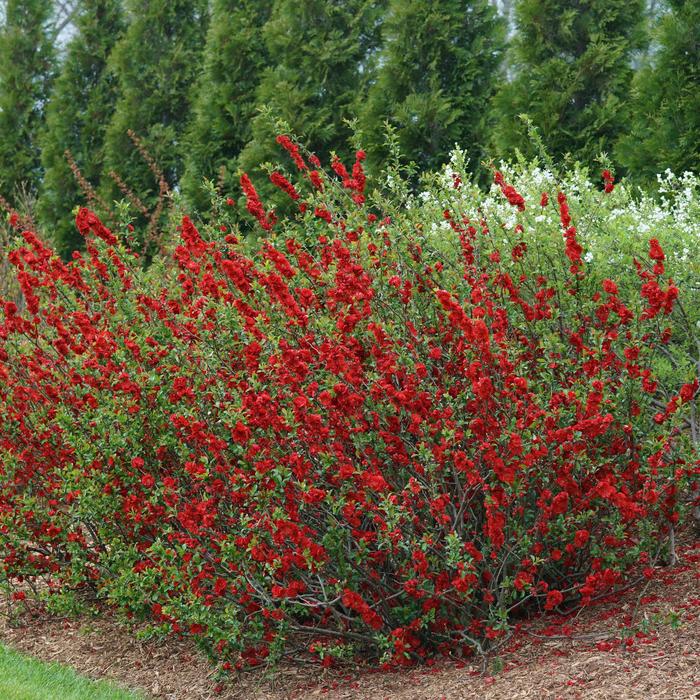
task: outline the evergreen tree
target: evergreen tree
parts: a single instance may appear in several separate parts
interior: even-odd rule
[[[384,159],[385,120],[394,125],[402,152],[424,169],[433,169],[445,161],[456,141],[467,150],[473,164],[479,165],[486,138],[485,127],[491,99],[494,93],[504,43],[505,25],[489,0],[391,0],[388,17],[384,25],[384,45],[381,64],[376,82],[372,87],[361,119],[363,143],[374,161]]]
[[[134,131],[172,188],[177,184],[182,173],[185,148],[183,142],[190,115],[192,86],[199,73],[201,55],[208,23],[208,4],[206,0],[154,0],[144,3],[139,0],[127,0],[128,29],[111,54],[110,65],[118,81],[119,97],[105,137],[105,174],[114,171],[147,208],[153,208],[158,198],[159,186],[147,162],[132,142],[127,132]],[[110,200],[123,198],[121,192],[108,176],[103,176],[105,197]]]
[[[107,70],[108,58],[115,43],[122,34],[124,27],[120,0],[81,0],[76,10],[75,31],[67,47],[64,61],[47,108],[46,130],[41,139],[42,158],[45,174],[38,209],[42,224],[53,233],[54,241],[62,254],[67,255],[81,244],[81,238],[76,229],[71,211],[84,197],[64,152],[69,150],[82,175],[93,188],[98,188],[104,161],[103,149],[106,126],[113,112],[117,94],[115,77]]]
[[[378,47],[380,23],[385,3],[374,0],[275,0],[271,17],[263,29],[270,66],[265,72],[256,94],[257,104],[269,106],[273,117],[282,119],[307,146],[322,157],[332,150],[342,157],[349,157],[348,142],[352,135],[352,129],[345,121],[354,118],[358,101],[365,96],[370,75],[372,59]],[[265,161],[276,161],[280,159],[279,147],[274,143],[275,129],[267,115],[260,114],[252,121],[252,138],[241,155],[240,164],[243,169],[251,170]]]
[[[645,41],[644,0],[518,0],[515,10],[517,29],[510,58],[514,76],[501,89],[495,100],[496,122],[493,139],[495,153],[500,156],[512,155],[516,148],[529,157],[535,154],[525,124],[517,117],[525,112],[537,128],[550,155],[560,157],[567,152],[583,163],[590,163],[602,151],[610,153],[629,116],[627,98],[632,77],[631,59],[635,51],[644,47]]]
[[[14,196],[19,188],[25,189],[30,196],[36,194],[41,178],[40,150],[37,139],[45,118],[44,111],[54,73],[54,53],[49,27],[51,16],[51,4],[43,0],[6,0],[4,21],[0,34],[0,192],[6,196]]]
[[[662,17],[657,32],[659,48],[649,64],[639,71],[633,84],[633,118],[630,132],[620,140],[616,154],[629,171],[631,176],[643,182],[654,183],[656,174],[669,168],[678,174],[686,170],[700,172],[700,4],[695,0],[671,0],[671,12]]]
[[[203,72],[197,87],[193,122],[188,134],[185,172],[181,186],[189,200],[199,208],[208,207],[208,200],[201,186],[204,178],[218,180],[220,169],[224,168],[224,186],[229,192],[237,169],[237,158],[251,137],[250,124],[255,115],[255,95],[266,60],[266,48],[263,41],[262,28],[270,16],[272,0],[214,0],[203,60]]]

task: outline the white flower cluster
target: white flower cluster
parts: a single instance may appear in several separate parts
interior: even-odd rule
[[[700,280],[700,261],[696,251],[700,250],[700,177],[688,171],[678,176],[667,170],[658,176],[658,193],[646,193],[624,182],[616,184],[612,193],[603,193],[601,177],[593,178],[584,168],[577,168],[558,175],[535,163],[527,166],[498,163],[505,182],[513,186],[525,199],[526,212],[519,212],[505,198],[498,184],[492,183],[487,193],[480,192],[466,172],[465,154],[456,148],[438,179],[437,186],[421,191],[413,202],[416,208],[453,208],[474,221],[486,220],[491,230],[513,231],[518,224],[523,226],[527,235],[549,235],[561,232],[556,195],[561,190],[567,195],[573,221],[585,250],[584,258],[588,263],[601,262],[614,265],[631,260],[632,255],[644,255],[649,238],[658,238],[667,254],[670,268],[685,267],[673,272],[686,275],[693,274]],[[544,208],[539,204],[543,193],[548,194],[549,202]],[[449,230],[449,225],[432,226],[434,232]],[[459,189],[454,188],[455,176],[463,182]]]

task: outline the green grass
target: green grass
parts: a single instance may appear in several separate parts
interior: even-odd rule
[[[144,696],[127,691],[107,682],[97,682],[80,676],[69,667],[56,663],[45,663],[23,656],[0,645],[0,699],[5,700],[144,700]]]

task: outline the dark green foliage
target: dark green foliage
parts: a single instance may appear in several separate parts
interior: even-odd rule
[[[617,156],[635,178],[648,184],[654,183],[656,174],[669,168],[678,174],[686,170],[700,172],[700,4],[695,0],[676,0],[672,4],[672,11],[662,17],[657,32],[659,50],[651,58],[651,63],[640,70],[633,85],[633,114],[631,132],[621,139],[616,152]]]
[[[267,57],[262,35],[262,27],[269,18],[272,0],[214,0],[211,21],[203,61],[203,72],[198,84],[192,125],[188,135],[185,173],[183,177],[182,188],[190,202],[200,208],[206,208],[209,203],[201,184],[204,178],[218,180],[224,167],[223,185],[226,191],[230,191],[237,168],[237,157],[251,138],[250,124],[255,114],[255,94]]]
[[[0,191],[4,196],[13,198],[19,189],[25,190],[31,197],[37,192],[41,177],[40,153],[37,138],[44,122],[44,111],[54,72],[54,51],[48,26],[51,16],[51,4],[45,0],[8,0],[5,4],[5,20],[0,33]]]
[[[200,70],[200,62],[208,21],[208,9],[206,0],[129,0],[127,4],[129,24],[127,31],[115,47],[110,60],[111,67],[118,79],[119,96],[113,117],[107,129],[105,144],[105,173],[115,171],[148,208],[153,208],[158,198],[158,183],[142,155],[134,146],[126,131],[133,130],[139,137],[171,187],[178,181],[182,173],[185,148],[183,142],[190,114],[192,86]],[[110,199],[120,199],[124,196],[108,177],[103,177],[105,196]]]
[[[504,42],[505,27],[489,0],[392,0],[384,27],[384,47],[377,81],[372,87],[361,119],[363,143],[375,163],[385,159],[384,141],[386,120],[395,126],[400,149],[424,169],[432,169],[445,162],[456,141],[465,148],[473,165],[479,165],[487,135],[485,131],[490,102],[496,85]]]
[[[352,128],[345,122],[354,117],[358,102],[365,95],[371,71],[372,59],[378,46],[380,23],[385,3],[368,0],[275,0],[271,17],[264,29],[264,36],[269,54],[269,63],[256,94],[258,105],[268,105],[273,117],[284,121],[309,147],[323,158],[332,150],[342,157],[349,157]],[[252,121],[252,139],[241,155],[240,163],[243,169],[252,170],[264,162],[281,160],[280,149],[275,143],[276,130],[268,115],[260,114]]]
[[[630,116],[627,101],[632,74],[631,59],[634,51],[645,45],[644,0],[519,0],[516,6],[517,31],[510,55],[513,79],[503,86],[495,101],[497,121],[493,138],[496,156],[512,155],[516,148],[528,156],[534,155],[534,150],[520,115],[526,112],[539,131],[548,152],[556,158],[568,153],[582,162],[590,164],[601,151],[610,152]]]
[[[103,149],[106,127],[112,115],[117,95],[115,78],[107,69],[108,58],[115,43],[123,33],[124,25],[119,0],[82,0],[78,8],[75,23],[75,32],[71,39],[47,109],[46,130],[41,139],[42,158],[45,174],[38,208],[42,225],[52,233],[57,249],[65,256],[81,245],[81,238],[76,229],[71,212],[74,206],[85,199],[64,152],[69,150],[82,175],[93,188],[98,188],[104,163]]]

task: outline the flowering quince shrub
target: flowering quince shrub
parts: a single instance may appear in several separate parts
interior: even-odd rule
[[[280,136],[297,175],[274,171],[270,178],[299,207],[296,216],[280,217],[266,207],[248,176],[241,178],[248,219],[264,233],[258,244],[247,244],[227,217],[234,200],[220,200],[221,222],[198,227],[184,215],[172,254],[144,272],[118,230],[111,231],[85,208],[76,217],[87,248],[66,265],[31,231],[23,231],[11,256],[26,308],[4,301],[0,313],[0,535],[3,575],[18,597],[37,581],[48,600],[96,596],[161,630],[195,636],[226,669],[257,664],[300,648],[330,664],[334,656],[362,653],[399,665],[432,655],[482,652],[503,640],[514,615],[587,603],[655,564],[686,505],[682,498],[697,469],[683,422],[699,391],[695,380],[672,385],[662,420],[654,420],[661,389],[651,369],[678,311],[678,289],[666,274],[661,244],[645,240],[628,286],[591,273],[565,190],[551,183],[533,199],[497,171],[495,190],[516,217],[541,210],[545,195],[556,217],[541,224],[558,244],[537,247],[537,221],[508,228],[477,209],[467,216],[461,175],[451,171],[449,189],[437,183],[430,197],[412,203],[400,192],[368,198],[360,150],[352,167],[334,159],[328,172]]]

